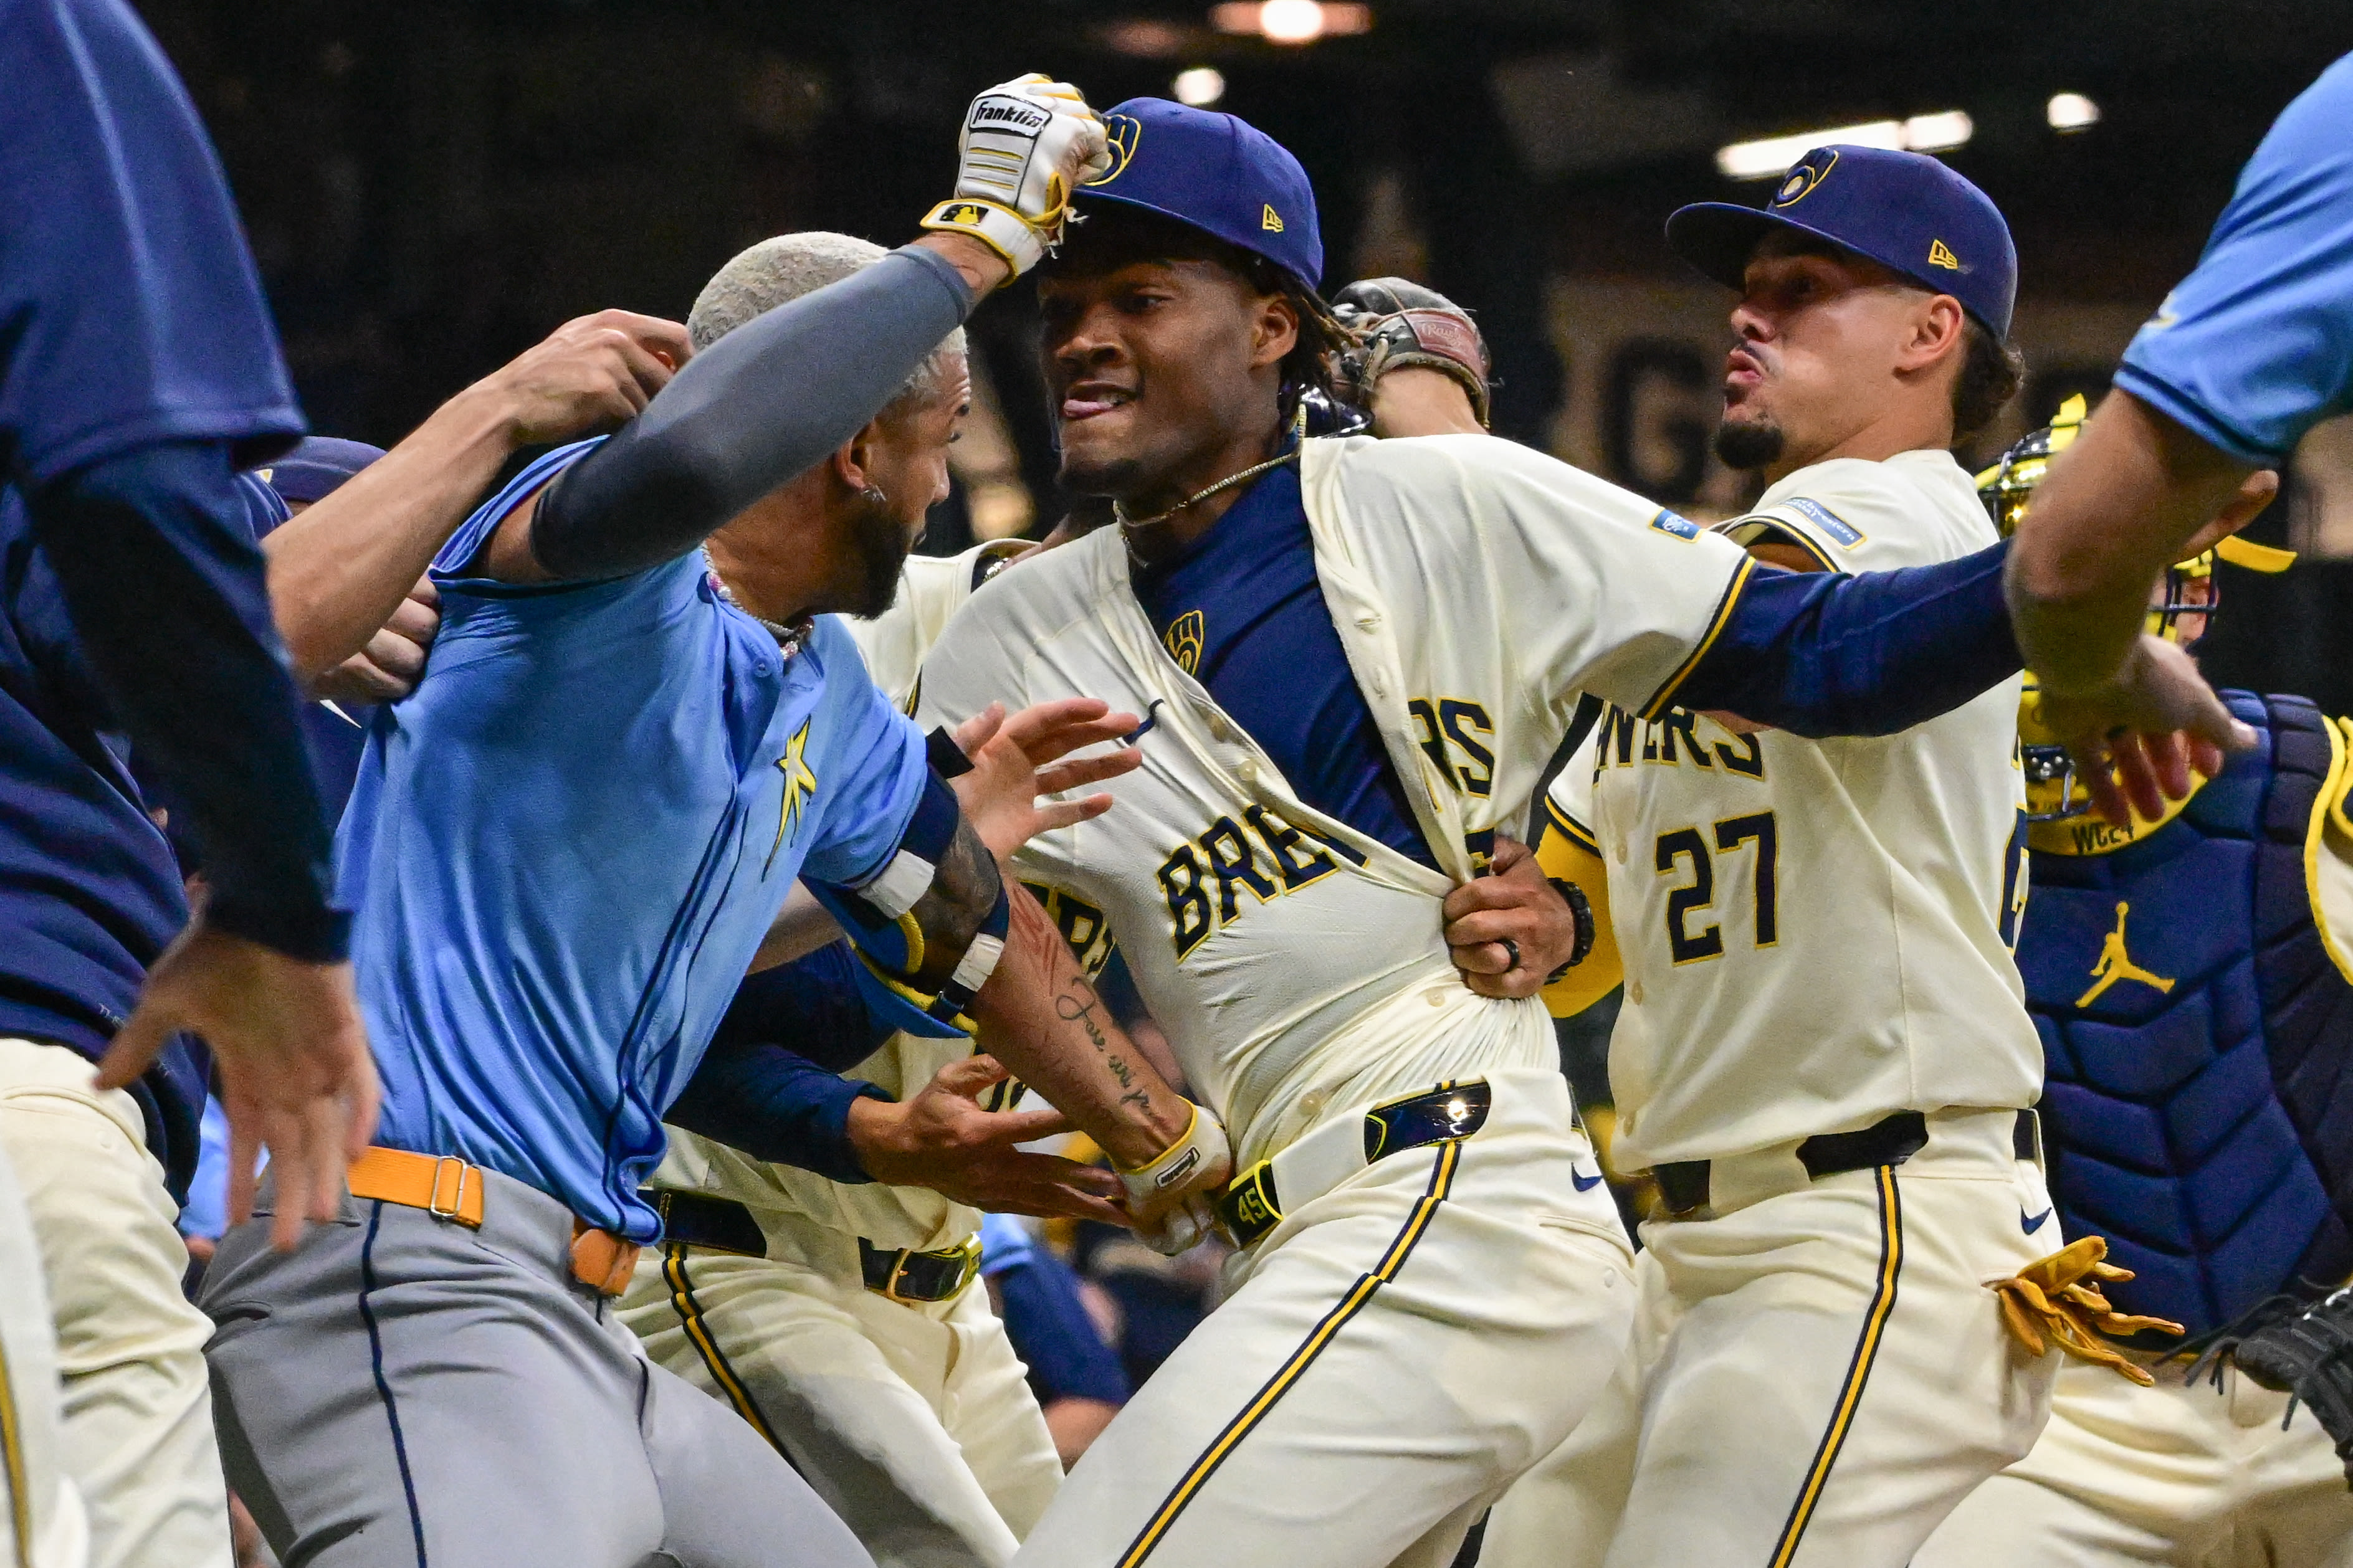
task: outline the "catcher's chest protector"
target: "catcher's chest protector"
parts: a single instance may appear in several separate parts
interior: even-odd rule
[[[2305,857],[2326,816],[2333,752],[2324,720],[2306,699],[2229,692],[2228,705],[2263,737],[2163,827],[2106,854],[2033,854],[2031,891],[2018,956],[2048,1064],[2042,1111],[2052,1195],[2069,1236],[2105,1235],[2115,1259],[2139,1276],[2112,1291],[2120,1310],[2179,1320],[2195,1338],[2223,1325],[2297,1279],[2334,1285],[2353,1269],[2353,990],[2326,951],[2308,887]]]

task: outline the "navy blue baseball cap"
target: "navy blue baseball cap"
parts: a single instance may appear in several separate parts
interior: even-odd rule
[[[1095,202],[1114,202],[1162,214],[1276,263],[1314,292],[1323,273],[1324,254],[1314,193],[1305,172],[1294,156],[1266,134],[1230,114],[1194,108],[1160,99],[1137,97],[1117,105],[1104,115],[1112,159],[1111,170],[1076,193],[1080,210]]]
[[[1989,198],[1972,183],[1933,157],[1911,152],[1839,144],[1815,148],[1789,168],[1763,210],[1728,203],[1699,203],[1674,211],[1665,227],[1670,247],[1709,277],[1737,289],[1758,239],[1778,228],[1813,236],[1869,258],[1932,290],[1951,295],[2000,340],[2008,336],[2016,291],[2017,253],[2005,220]]]
[[[354,474],[385,455],[384,449],[364,442],[328,437],[306,437],[285,457],[253,471],[289,503],[313,502],[325,498]]]

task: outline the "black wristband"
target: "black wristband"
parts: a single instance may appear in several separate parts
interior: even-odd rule
[[[937,726],[924,738],[927,762],[942,779],[952,779],[972,771],[973,765],[944,726]]]
[[[1559,878],[1549,878],[1550,884],[1560,893],[1569,908],[1575,923],[1576,934],[1570,956],[1546,978],[1547,985],[1556,983],[1590,955],[1596,938],[1596,923],[1589,901],[1577,883]]]

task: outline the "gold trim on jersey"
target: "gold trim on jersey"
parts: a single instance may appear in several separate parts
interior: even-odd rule
[[[1895,1302],[1903,1258],[1902,1221],[1894,1166],[1883,1164],[1874,1169],[1882,1236],[1882,1250],[1878,1280],[1830,1423],[1826,1428],[1770,1560],[1770,1568],[1788,1568],[1852,1424]]]
[[[788,1464],[794,1461],[711,1333],[686,1269],[686,1246],[673,1243],[664,1247],[663,1278],[670,1291],[670,1302],[688,1338],[706,1369],[733,1407]]]
[[[1704,637],[1637,715],[1645,720],[1655,719],[1672,706],[1674,694],[1694,668],[1703,660],[1728,623],[1733,608],[1754,572],[1756,563],[1753,557],[1744,557],[1726,586]]]
[[[33,1501],[30,1492],[28,1468],[25,1458],[20,1418],[16,1401],[16,1387],[6,1358],[5,1342],[0,1342],[0,1469],[4,1469],[10,1500],[12,1532],[16,1546],[16,1562],[27,1564],[32,1563]]]
[[[1569,816],[1548,795],[1542,803],[1547,822],[1573,843],[1589,854],[1599,858],[1600,853],[1596,837],[1591,830]]]
[[[1814,560],[1823,571],[1835,573],[1842,570],[1810,536],[1786,520],[1766,514],[1756,514],[1719,526],[1717,531],[1745,549],[1758,543],[1780,543],[1794,546]]]
[[[1214,1473],[1299,1379],[1344,1327],[1373,1299],[1380,1286],[1394,1279],[1451,1191],[1463,1144],[1457,1140],[1440,1144],[1430,1184],[1380,1262],[1359,1279],[1239,1413],[1188,1468],[1118,1560],[1117,1568],[1138,1568]]]

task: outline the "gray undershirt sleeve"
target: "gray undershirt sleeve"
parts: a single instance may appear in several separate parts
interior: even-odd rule
[[[637,418],[555,480],[532,520],[532,550],[541,567],[556,577],[575,580],[620,576],[676,558],[772,490],[822,460],[882,409],[918,366],[963,320],[975,301],[955,266],[933,250],[909,246],[846,279],[763,313],[692,358]]]

